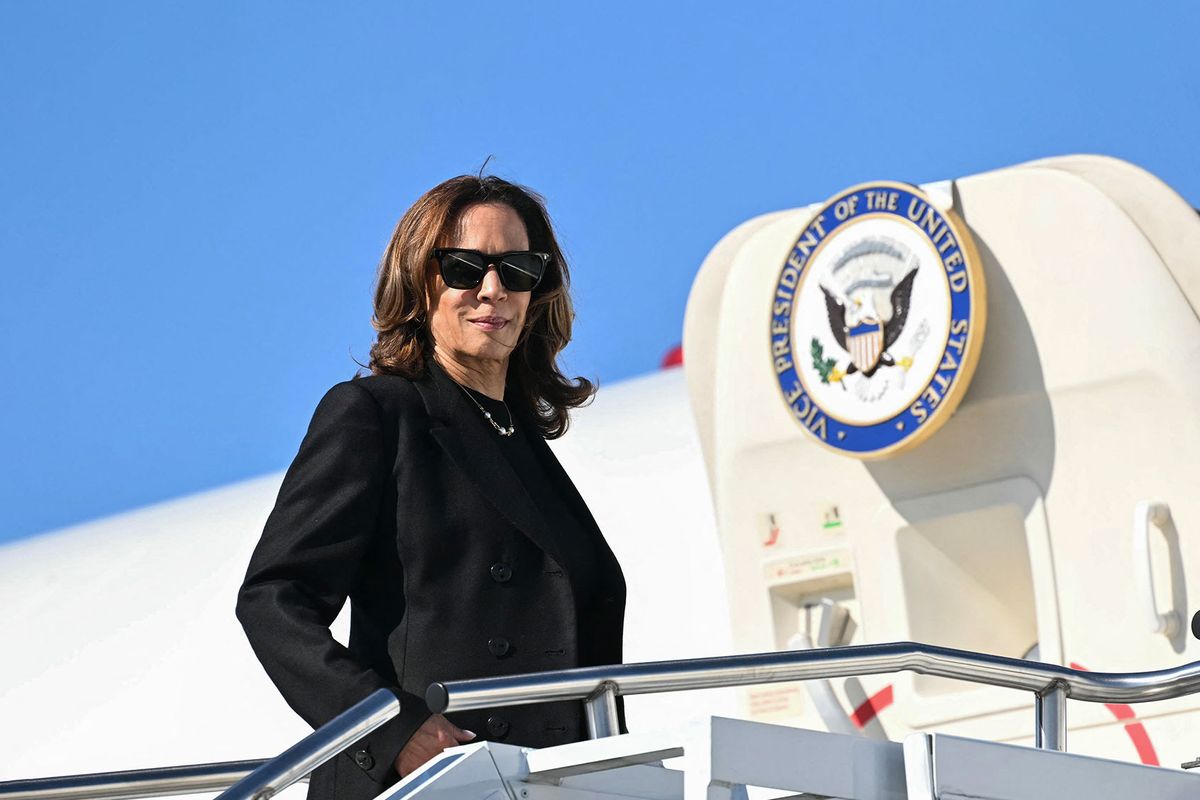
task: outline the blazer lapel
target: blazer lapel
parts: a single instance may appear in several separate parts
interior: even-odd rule
[[[593,538],[594,546],[617,576],[621,575],[619,563],[590,511],[589,507],[573,482],[545,440],[538,437],[534,444],[536,454],[579,522]],[[624,586],[623,577],[619,577],[620,583]],[[620,591],[622,597],[624,592],[623,587]]]
[[[565,501],[580,523],[592,534],[602,537],[599,527],[577,488],[545,440],[538,436],[533,445],[535,455],[556,485]]]
[[[432,421],[430,432],[449,456],[499,512],[561,565],[562,560],[554,539],[537,507],[500,449],[495,431],[490,428],[464,394],[461,388],[437,366],[430,364],[426,379],[413,381],[422,397]]]

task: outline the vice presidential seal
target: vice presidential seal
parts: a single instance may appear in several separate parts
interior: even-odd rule
[[[986,297],[981,264],[967,228],[953,211],[939,209],[919,188],[902,183],[882,182],[853,187],[832,199],[813,217],[792,248],[775,286],[771,312],[771,356],[781,392],[795,419],[820,442],[846,454],[865,459],[888,456],[924,440],[950,417],[967,389],[982,346],[985,325]]]

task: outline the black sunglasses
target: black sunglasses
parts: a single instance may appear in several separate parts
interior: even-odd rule
[[[476,250],[457,248],[438,248],[433,251],[434,258],[438,261],[441,276],[448,287],[459,289],[472,289],[480,285],[490,266],[495,265],[502,284],[507,290],[524,292],[533,290],[541,280],[551,256],[547,253],[532,251],[515,251],[492,255],[482,253]]]

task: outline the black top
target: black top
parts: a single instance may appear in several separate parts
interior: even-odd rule
[[[541,436],[535,426],[521,418],[513,419],[511,409],[518,400],[507,391],[505,403],[466,387],[462,388],[475,403],[469,403],[477,413],[463,424],[484,426],[497,440],[512,469],[542,515],[555,540],[555,556],[569,578],[575,600],[578,622],[582,623],[597,599],[599,587],[598,556],[592,536],[570,508],[547,467],[531,444],[531,438]],[[493,420],[503,429],[515,424],[516,431],[510,436],[501,436],[474,404],[491,413]],[[581,665],[589,662],[588,642],[580,641]]]

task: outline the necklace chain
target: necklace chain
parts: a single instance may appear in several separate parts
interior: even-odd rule
[[[499,401],[504,408],[510,423],[507,427],[500,426],[493,418],[491,413],[485,409],[466,387],[458,384],[463,393],[471,400],[499,435],[506,437],[512,436],[515,431],[512,414],[503,400]]]

